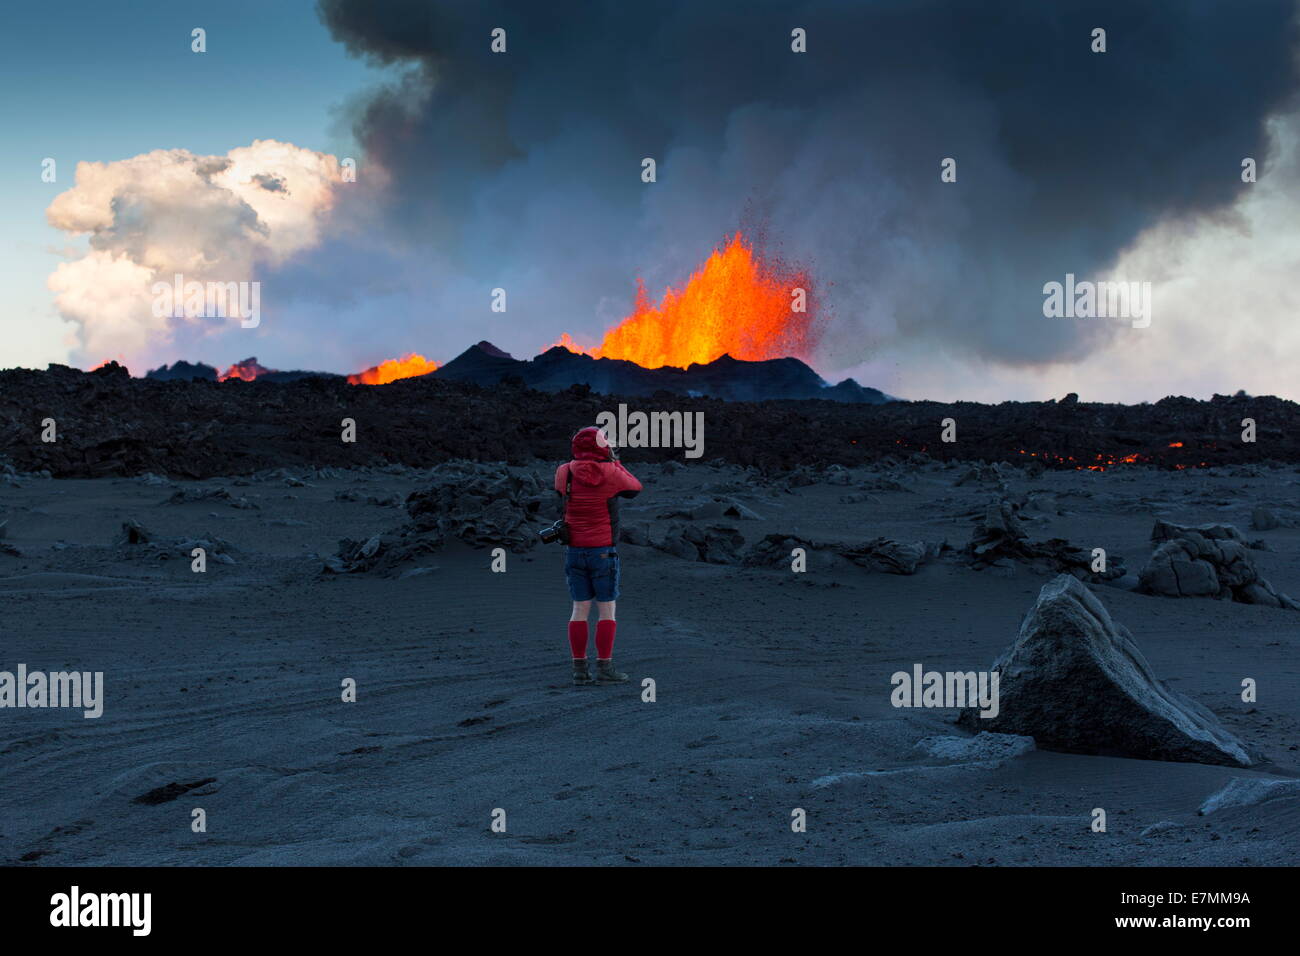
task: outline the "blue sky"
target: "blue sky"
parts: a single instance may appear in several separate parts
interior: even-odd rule
[[[197,154],[220,154],[266,137],[341,156],[357,152],[346,123],[339,120],[339,107],[372,83],[376,75],[329,37],[310,0],[224,0],[220,3],[185,0],[61,0],[56,4],[7,4],[0,39],[0,116],[6,145],[0,152],[0,286],[8,294],[0,320],[0,367],[38,367],[67,360],[69,326],[58,316],[45,280],[61,260],[56,251],[68,245],[67,235],[46,225],[45,210],[56,195],[72,186],[77,161],[113,161],[161,148],[185,148]],[[41,161],[48,156],[58,161],[56,184],[41,182]],[[207,53],[191,53],[191,29],[207,30]]]

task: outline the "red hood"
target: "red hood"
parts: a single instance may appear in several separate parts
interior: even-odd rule
[[[571,440],[573,461],[570,467],[570,472],[575,483],[590,485],[597,485],[602,482],[604,472],[601,463],[610,461],[608,447],[596,426],[589,426],[579,431]]]
[[[575,461],[606,461],[610,459],[608,448],[597,427],[591,426],[582,429],[572,438],[572,456]]]

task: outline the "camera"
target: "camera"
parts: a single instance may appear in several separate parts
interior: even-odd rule
[[[538,532],[541,542],[548,544],[558,542],[567,544],[568,540],[568,528],[567,524],[563,519],[559,519],[551,525]]]

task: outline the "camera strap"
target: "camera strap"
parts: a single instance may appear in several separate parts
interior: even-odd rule
[[[572,479],[571,468],[572,463],[570,463],[570,468],[566,472],[566,480],[565,491],[561,501],[561,509],[560,520],[566,520],[567,508],[567,502],[570,496],[571,492]]]

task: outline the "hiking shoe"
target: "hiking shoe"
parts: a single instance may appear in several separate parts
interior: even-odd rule
[[[573,659],[573,684],[580,686],[593,685],[595,682],[590,673],[587,659]]]
[[[615,669],[612,660],[601,660],[597,659],[597,668],[595,684],[606,684],[628,682],[629,676],[625,673],[621,673]]]

